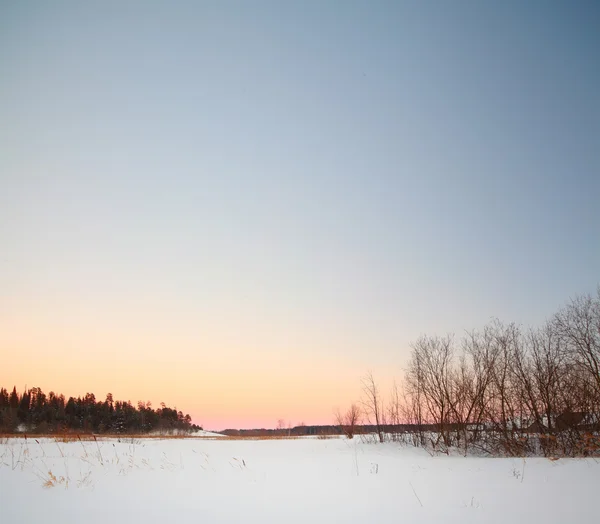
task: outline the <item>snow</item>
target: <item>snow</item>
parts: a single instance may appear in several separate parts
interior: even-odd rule
[[[167,433],[158,431],[149,433],[149,436],[153,437],[184,436],[194,437],[211,438],[226,438],[226,436],[222,434],[214,432],[204,430],[200,430],[191,433],[186,431],[172,430]]]
[[[161,523],[174,521],[224,523],[250,522],[271,523],[341,522],[348,524],[385,520],[422,523],[471,522],[570,522],[575,519],[593,521],[597,516],[595,495],[600,484],[600,462],[593,459],[562,459],[554,461],[542,458],[509,459],[430,455],[422,450],[391,443],[377,444],[341,439],[241,440],[196,438],[180,439],[114,439],[63,443],[48,439],[15,439],[0,440],[0,519],[3,524],[44,522],[49,523]]]
[[[219,433],[203,430],[199,430],[199,431],[192,433],[191,436],[209,438],[228,438],[224,435]]]

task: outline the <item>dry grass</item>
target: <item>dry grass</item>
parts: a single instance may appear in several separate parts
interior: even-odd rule
[[[61,485],[68,489],[69,480],[63,476],[57,477],[53,474],[51,470],[47,474],[47,478],[43,479],[43,484],[41,485],[45,488],[50,488],[55,487]]]
[[[27,440],[50,439],[58,443],[81,442],[95,442],[109,440],[119,440],[126,443],[147,440],[259,440],[294,440],[308,438],[316,438],[321,440],[330,439],[336,439],[340,437],[339,435],[245,435],[230,436],[228,435],[218,436],[182,435],[138,434],[117,434],[105,433],[101,434],[81,433],[61,433],[37,434],[33,435],[29,434],[20,433],[18,434],[0,434],[0,443],[9,439],[22,439]]]
[[[223,439],[228,440],[292,440],[301,439],[305,437],[299,436],[275,435],[262,435],[264,436],[258,435],[239,435],[237,436],[228,436]]]
[[[148,460],[142,459],[141,463],[135,461],[135,450],[143,441],[132,436],[114,438],[111,446],[109,435],[101,437],[90,434],[67,433],[63,434],[37,435],[33,438],[25,434],[4,436],[0,441],[4,444],[0,447],[0,467],[6,467],[12,470],[28,471],[38,479],[42,487],[47,489],[58,487],[69,489],[75,482],[78,488],[93,487],[92,471],[106,471],[118,469],[118,475],[125,475],[135,468],[146,467],[152,469]],[[71,478],[69,463],[74,461],[79,464],[79,478]],[[161,439],[161,435],[154,435],[150,438]],[[175,464],[167,463],[171,469],[175,468]],[[116,440],[122,445],[115,447]]]
[[[105,433],[101,434],[81,433],[62,433],[34,434],[17,433],[13,434],[0,434],[0,443],[5,443],[10,439],[22,439],[26,440],[47,439],[51,439],[57,442],[64,443],[82,441],[98,441],[119,439],[123,441],[140,440],[148,439],[155,440],[190,439],[206,439],[210,440],[217,439],[226,439],[226,436],[221,437],[190,435],[170,435],[148,434],[117,434]]]

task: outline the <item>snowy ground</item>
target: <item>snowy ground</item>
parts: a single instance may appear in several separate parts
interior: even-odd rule
[[[219,433],[202,430],[197,431],[192,433],[185,431],[179,431],[175,430],[167,434],[167,436],[187,436],[200,437],[223,438],[228,438],[224,435]],[[149,433],[149,436],[156,437],[164,436],[166,433],[156,432]]]
[[[422,450],[391,444],[363,444],[360,440],[320,439],[275,440],[175,439],[114,440],[59,443],[46,439],[37,441],[30,439],[0,440],[0,520],[1,524],[48,523],[162,523],[168,522],[239,523],[361,523],[378,521],[431,523],[460,522],[527,522],[562,523],[585,519],[597,521],[597,494],[600,483],[600,462],[593,459],[500,459],[430,456]]]
[[[192,436],[201,437],[223,438],[228,438],[224,435],[219,433],[202,430],[200,430],[196,432],[191,434]]]

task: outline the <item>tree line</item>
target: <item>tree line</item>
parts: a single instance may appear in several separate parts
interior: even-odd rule
[[[493,320],[482,329],[468,332],[458,339],[454,335],[440,336],[423,335],[411,345],[411,355],[400,386],[395,386],[385,403],[375,379],[369,373],[363,380],[363,396],[360,404],[353,404],[347,412],[336,416],[337,423],[349,437],[356,431],[360,415],[374,425],[379,440],[383,442],[387,438],[405,438],[415,445],[446,451],[452,447],[459,447],[465,454],[469,452],[519,456],[532,455],[561,455],[576,456],[600,453],[600,286],[595,296],[590,294],[579,296],[571,300],[540,327],[525,329],[516,324]],[[389,433],[384,430],[390,427],[404,427],[403,431]]]
[[[138,402],[136,407],[129,401],[114,401],[111,393],[107,394],[104,401],[97,401],[94,393],[88,393],[83,397],[69,397],[67,401],[64,395],[50,392],[46,395],[39,387],[27,389],[20,395],[14,386],[10,394],[6,388],[0,388],[0,431],[5,433],[26,432],[45,434],[68,431],[125,434],[137,434],[158,431],[166,433],[176,431],[188,432],[202,430],[200,426],[193,424],[189,415],[168,407],[163,402],[159,409],[153,409],[150,402]]]

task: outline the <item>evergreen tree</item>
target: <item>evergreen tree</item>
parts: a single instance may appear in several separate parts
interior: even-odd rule
[[[24,424],[28,432],[44,433],[65,430],[69,430],[89,432],[142,433],[158,430],[170,431],[175,429],[187,431],[201,429],[191,422],[191,417],[168,407],[162,402],[160,409],[153,410],[151,402],[139,401],[136,408],[130,401],[114,401],[112,394],[108,393],[104,402],[98,401],[93,393],[88,393],[83,397],[70,397],[66,403],[64,395],[57,395],[52,391],[47,395],[38,387],[26,389],[20,397],[14,386],[11,395],[6,388],[0,388],[0,430],[11,432],[20,424]]]

